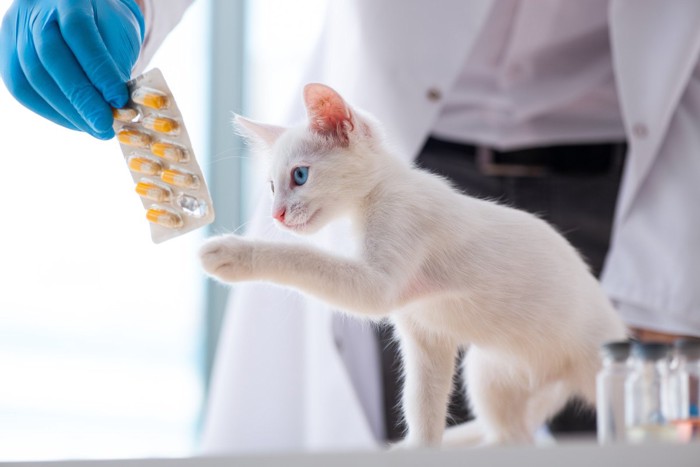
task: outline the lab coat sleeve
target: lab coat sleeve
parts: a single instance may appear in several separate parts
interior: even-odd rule
[[[700,39],[700,4],[696,2],[659,3],[630,0],[610,0],[610,36],[615,74],[622,113],[627,132],[629,149],[617,204],[612,240],[601,282],[628,325],[669,333],[700,335],[700,288],[696,286],[700,271],[700,244],[697,239],[700,217],[697,202],[700,197]],[[649,30],[664,33],[650,35]]]
[[[141,3],[146,24],[146,34],[139,58],[132,72],[132,77],[142,73],[166,37],[170,32],[179,22],[187,9],[193,2],[193,0],[142,0]]]
[[[700,288],[697,283],[700,276],[700,212],[697,203],[700,198],[700,64],[696,62],[694,70],[671,119],[657,154],[628,211],[616,227],[602,282],[628,325],[663,332],[700,336]],[[646,133],[632,132],[630,139],[649,137]],[[636,156],[632,150],[627,158]],[[648,132],[659,131],[649,127]]]

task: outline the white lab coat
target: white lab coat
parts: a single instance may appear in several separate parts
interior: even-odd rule
[[[629,142],[629,152],[616,212],[612,244],[601,281],[629,324],[671,332],[700,334],[700,240],[700,210],[693,204],[700,196],[700,4],[697,0],[610,0],[610,24],[614,66],[623,118]],[[367,448],[376,446],[369,423],[340,354],[331,313],[320,304],[275,287],[257,284],[237,287],[222,332],[202,449],[207,453],[276,450]],[[367,109],[382,121],[400,155],[415,157],[440,109],[440,99],[454,82],[490,10],[493,0],[381,0],[332,0],[317,63],[309,78],[332,85],[357,107]],[[264,233],[269,212],[263,206],[251,231]],[[368,357],[367,379],[378,379],[376,359]],[[159,10],[158,0],[154,0],[154,23],[169,12]],[[338,238],[329,231],[325,244],[338,248]]]

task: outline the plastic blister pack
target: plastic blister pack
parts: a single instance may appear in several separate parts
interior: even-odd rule
[[[130,101],[123,109],[113,109],[115,132],[135,184],[135,191],[139,195],[146,210],[146,218],[150,223],[152,241],[158,243],[183,234],[213,222],[215,215],[211,198],[202,173],[197,161],[180,111],[160,70],[154,69],[128,82]]]

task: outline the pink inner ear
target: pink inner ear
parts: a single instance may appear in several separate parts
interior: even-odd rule
[[[348,134],[353,128],[352,114],[349,107],[338,93],[331,88],[321,84],[307,84],[304,89],[304,97],[310,126],[312,130],[326,135],[339,137],[344,143],[348,143]]]

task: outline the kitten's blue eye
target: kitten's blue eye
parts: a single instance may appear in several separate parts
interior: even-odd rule
[[[305,184],[308,178],[308,173],[309,167],[298,167],[293,170],[293,177],[294,183],[298,186]]]

